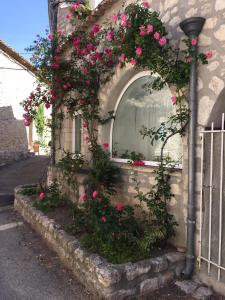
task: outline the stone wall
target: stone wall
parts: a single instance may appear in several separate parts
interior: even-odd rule
[[[41,212],[32,207],[31,201],[28,197],[21,195],[21,187],[17,187],[15,193],[15,200],[14,205],[16,210],[20,212],[24,218],[48,243],[57,253],[66,266],[71,269],[73,273],[81,283],[85,285],[92,294],[92,299],[100,300],[103,299],[114,300],[130,299],[135,296],[136,297],[146,296],[158,289],[164,287],[170,283],[176,278],[180,277],[181,271],[184,266],[184,255],[177,252],[168,253],[158,257],[145,260],[135,263],[129,263],[117,265],[109,263],[98,255],[90,253],[81,247],[80,242],[73,237],[69,235],[56,224],[54,220],[50,219]]]
[[[6,163],[10,161],[18,159],[27,155],[28,153],[28,133],[26,128],[23,123],[23,109],[20,104],[30,93],[33,90],[36,79],[33,73],[27,70],[21,65],[0,49],[0,64],[2,68],[0,74],[0,149],[0,164]]]
[[[4,164],[8,162],[26,157],[28,154],[28,145],[26,129],[24,125],[22,120],[15,120],[13,113],[11,105],[6,107],[0,107],[0,138],[1,136],[0,145],[0,165]]]

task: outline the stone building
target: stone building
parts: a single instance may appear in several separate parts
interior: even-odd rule
[[[36,80],[33,66],[11,48],[2,41],[0,41],[0,165],[12,160],[15,160],[27,156],[28,152],[28,146],[31,146],[32,140],[32,133],[33,131],[30,127],[27,131],[23,123],[23,109],[20,104],[31,92],[34,88]]]
[[[219,181],[223,183],[210,167],[210,157],[208,148],[215,149],[211,157],[217,169],[221,169],[220,176],[224,171],[220,158],[225,154],[220,155],[221,143],[220,145],[222,115],[225,111],[225,56],[224,52],[225,46],[225,2],[221,0],[164,0],[154,1],[148,0],[151,9],[160,11],[160,16],[165,25],[170,37],[175,45],[179,45],[184,35],[179,26],[180,22],[190,17],[202,17],[207,20],[199,37],[200,52],[213,51],[213,56],[208,65],[199,65],[198,80],[198,104],[196,149],[197,157],[195,162],[196,166],[196,188],[195,192],[196,206],[196,232],[195,239],[196,257],[201,264],[199,275],[205,282],[213,286],[221,292],[225,293],[224,254],[224,228],[222,232],[222,241],[219,241],[218,233],[222,227],[216,220],[220,219],[220,224],[224,224],[225,215],[219,212],[219,203],[222,208],[224,201],[224,187],[222,186],[222,195],[218,196],[218,191],[221,187]],[[139,72],[132,67],[127,67],[122,69],[118,67],[113,77],[99,92],[102,112],[115,111],[116,119],[99,130],[99,144],[109,143],[113,161],[121,168],[123,176],[123,184],[119,192],[121,199],[128,203],[134,203],[134,186],[131,179],[129,164],[122,154],[128,149],[144,153],[146,160],[146,166],[137,168],[143,191],[149,190],[154,183],[154,171],[157,166],[157,158],[159,154],[158,146],[149,150],[146,144],[139,139],[135,132],[135,127],[142,125],[141,120],[145,119],[148,127],[157,124],[158,120],[163,120],[165,115],[172,109],[170,102],[171,92],[169,88],[151,95],[144,107],[135,107],[139,114],[135,122],[131,95],[135,95],[136,100],[143,92],[141,88],[148,72]],[[168,152],[175,159],[182,157],[180,164],[172,175],[171,184],[174,196],[170,204],[170,211],[174,214],[179,225],[176,230],[176,236],[172,242],[178,249],[182,250],[186,248],[186,235],[188,199],[188,131],[185,138],[174,140],[168,147]],[[76,130],[79,125],[76,120],[66,119],[63,124],[61,135],[61,143],[65,150],[72,152],[76,149],[78,141],[81,152],[87,155],[87,148],[82,129]],[[85,21],[81,29],[88,31],[95,22],[102,24],[110,20],[111,15],[121,9],[124,1],[117,0],[103,0]],[[70,25],[63,23],[67,8],[63,6],[58,12],[58,25],[60,29],[64,28],[68,33],[71,29]],[[210,128],[212,121],[218,132],[210,132],[211,137],[205,139],[206,147],[202,151],[202,136],[201,131]],[[56,154],[57,161],[63,156],[62,150],[58,150]],[[163,99],[158,110],[154,99]],[[210,218],[209,210],[215,214]],[[196,259],[196,272],[199,270]],[[128,4],[135,1],[125,1]],[[201,208],[204,214],[199,214]],[[123,127],[130,130],[123,131]],[[211,135],[215,135],[214,142]],[[71,195],[75,197],[72,190]],[[221,272],[220,277],[216,275]],[[212,180],[209,182],[210,175]]]

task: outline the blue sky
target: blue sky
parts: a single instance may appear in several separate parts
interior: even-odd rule
[[[48,27],[48,6],[47,4],[48,0],[8,0],[4,1],[2,0],[0,7],[0,39],[13,48],[23,56],[28,59],[29,55],[24,54],[24,49],[32,44],[37,34],[44,35],[45,31]]]

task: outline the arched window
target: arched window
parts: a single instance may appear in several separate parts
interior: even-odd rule
[[[175,109],[171,101],[171,92],[168,86],[165,86],[161,91],[153,91],[151,94],[147,89],[145,85],[155,78],[149,75],[149,72],[143,72],[136,75],[124,88],[118,100],[116,108],[115,120],[113,121],[111,135],[111,144],[112,158],[119,161],[126,161],[132,151],[136,153],[141,153],[145,161],[152,162],[159,162],[161,145],[162,145],[160,141],[152,146],[148,137],[144,139],[139,132],[143,125],[148,128],[158,128],[161,123],[167,120],[168,116],[174,113]],[[181,138],[177,135],[171,138],[166,147],[164,153],[176,162],[180,162],[181,156]]]

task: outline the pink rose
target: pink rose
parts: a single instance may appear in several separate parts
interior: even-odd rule
[[[147,27],[147,32],[148,34],[153,32],[153,26],[150,24],[148,24]]]
[[[88,198],[86,194],[82,194],[80,197],[81,200],[83,201],[87,201],[88,199]]]
[[[78,47],[81,41],[80,37],[78,37],[74,39],[73,43],[73,47],[76,48]]]
[[[27,126],[29,126],[31,122],[29,121],[31,120],[25,119],[24,121],[24,125]]]
[[[190,63],[193,61],[192,57],[187,57],[186,60],[189,64]]]
[[[69,21],[72,17],[74,15],[70,14],[67,14],[66,17],[67,20]]]
[[[132,65],[136,65],[137,63],[137,61],[133,58],[131,58],[130,62]]]
[[[114,33],[112,32],[108,32],[106,35],[106,40],[111,42],[112,41],[114,37]]]
[[[207,58],[208,59],[212,58],[213,54],[213,52],[211,51],[207,51],[205,54]]]
[[[154,38],[157,40],[161,39],[160,38],[160,34],[157,32],[154,33]]]
[[[49,34],[48,37],[49,40],[52,40],[53,39],[53,35],[51,34]]]
[[[101,219],[102,222],[105,223],[107,222],[107,220],[106,216],[102,216]]]
[[[81,56],[85,56],[87,53],[87,52],[85,48],[80,51]]]
[[[160,38],[159,43],[160,46],[162,46],[166,45],[167,41],[165,37],[161,37],[163,38]]]
[[[45,195],[44,194],[42,191],[39,195],[39,197],[42,201],[43,200]]]
[[[109,144],[107,143],[105,143],[102,145],[104,149],[108,149],[109,148]]]
[[[146,32],[144,31],[140,31],[139,34],[141,36],[145,36],[146,34]]]
[[[172,96],[171,98],[173,105],[175,105],[177,101],[177,97],[176,96]]]
[[[143,6],[146,8],[148,8],[150,6],[148,2],[144,1],[146,2],[143,2]]]
[[[126,21],[128,17],[126,14],[122,13],[121,13],[120,17],[122,21]]]
[[[92,28],[92,32],[97,33],[100,31],[100,25],[96,23],[97,24],[94,24]]]
[[[87,67],[82,67],[81,70],[84,74],[87,74],[89,72]]]
[[[115,13],[111,18],[111,20],[114,24],[118,19],[117,14],[116,16]]]
[[[123,62],[125,61],[125,54],[123,52],[120,57],[120,61]]]
[[[142,54],[142,48],[138,47],[136,50],[136,54],[139,56],[143,55]]]
[[[49,109],[50,108],[50,104],[51,103],[47,102],[45,104],[46,109]]]
[[[87,49],[90,51],[94,50],[93,49],[93,45],[90,43],[88,44],[87,45]]]
[[[122,21],[121,24],[123,27],[127,27],[128,23],[127,25],[127,21]]]
[[[123,211],[124,209],[124,205],[121,203],[116,203],[115,207],[117,211]]]
[[[192,46],[198,45],[197,44],[197,39],[196,38],[192,38],[191,42]]]
[[[99,194],[97,191],[94,191],[92,194],[93,199],[94,198],[97,198]]]

